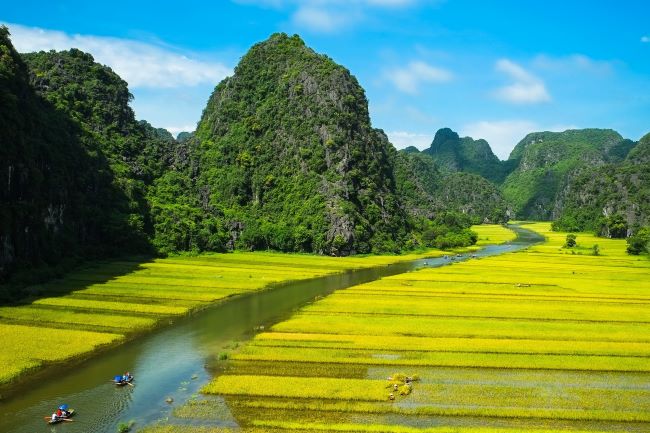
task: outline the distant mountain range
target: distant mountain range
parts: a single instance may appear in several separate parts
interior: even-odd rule
[[[501,192],[511,211],[511,216],[521,219],[546,220],[558,220],[558,227],[575,230],[597,230],[603,219],[619,213],[624,217],[630,229],[647,224],[650,213],[648,196],[650,163],[648,159],[648,135],[637,142],[621,137],[616,131],[605,129],[591,129],[569,130],[562,132],[537,132],[529,134],[515,146],[508,160],[500,162],[493,153],[485,140],[475,140],[469,137],[461,138],[447,127],[437,131],[430,148],[423,150],[422,154],[430,155],[443,172],[452,173],[464,172],[477,174],[492,182]],[[417,149],[411,148],[401,151],[410,154],[417,153]]]
[[[68,260],[128,253],[194,251],[224,251],[232,248],[311,252],[340,255],[401,250],[420,244],[418,229],[441,213],[456,212],[475,222],[502,222],[512,218],[551,219],[581,228],[593,228],[598,217],[621,212],[631,227],[648,222],[648,136],[637,144],[610,130],[592,129],[528,134],[515,148],[507,161],[499,161],[485,140],[462,137],[447,128],[438,130],[430,148],[420,152],[413,148],[396,151],[383,132],[371,126],[365,92],[349,70],[307,47],[299,37],[276,34],[251,48],[230,76],[216,86],[194,133],[181,133],[175,140],[169,132],[135,120],[127,84],[109,68],[95,62],[91,55],[77,50],[19,54],[13,49],[7,28],[0,28],[0,137],[0,277],[16,269],[58,265]]]

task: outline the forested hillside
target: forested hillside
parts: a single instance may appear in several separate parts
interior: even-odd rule
[[[462,138],[447,127],[438,131],[430,148],[423,152],[411,147],[397,153],[383,132],[371,126],[365,92],[348,70],[307,47],[299,37],[276,34],[252,47],[230,76],[216,86],[194,133],[181,133],[176,140],[168,131],[134,119],[127,83],[109,68],[95,62],[92,56],[76,49],[19,55],[11,44],[6,27],[0,31],[0,135],[2,142],[0,149],[0,278],[18,269],[48,268],[67,261],[131,253],[158,253],[269,249],[339,255],[374,252],[396,252],[436,241],[446,230],[462,232],[463,244],[473,238],[465,231],[471,222],[503,222],[512,217],[546,219],[557,216],[562,227],[592,228],[599,217],[622,214],[630,228],[648,223],[648,137],[638,145],[610,130],[583,130],[530,134],[517,145],[508,161],[499,161],[486,141]]]
[[[18,55],[12,47],[7,30],[3,28],[3,86],[2,129],[4,137],[2,175],[7,186],[2,192],[2,275],[16,269],[55,265],[65,260],[138,252],[221,251],[238,248],[342,254],[395,251],[420,244],[415,215],[432,217],[451,208],[475,217],[482,213],[460,201],[448,208],[435,194],[444,194],[446,180],[426,189],[426,211],[410,210],[408,206],[423,207],[417,200],[400,199],[395,178],[396,152],[382,131],[371,127],[365,93],[348,70],[305,46],[300,37],[277,34],[250,49],[231,76],[216,86],[195,132],[180,134],[177,141],[167,131],[136,120],[129,104],[131,97],[126,83],[109,68],[95,62],[92,56],[75,49]],[[406,197],[418,195],[403,183],[398,190]],[[464,231],[468,221],[457,225]]]
[[[572,173],[584,167],[600,166],[610,162],[621,162],[635,143],[624,139],[616,131],[601,129],[584,129],[559,132],[541,132],[529,134],[516,145],[508,160],[517,168],[503,182],[503,191],[506,199],[511,203],[518,218],[545,220],[551,219],[557,196],[569,180]]]
[[[383,132],[371,127],[364,91],[348,70],[307,47],[299,37],[276,33],[267,40],[252,47],[236,67],[234,75],[221,82],[213,92],[196,131],[200,164],[196,186],[202,198],[202,208],[216,221],[223,221],[234,246],[242,248],[270,248],[286,251],[306,251],[330,254],[344,254],[399,250],[410,230],[406,214],[397,196],[393,168],[395,152]]]
[[[119,247],[140,247],[138,232],[130,221],[129,201],[111,169],[109,160],[104,154],[98,132],[86,130],[83,123],[64,108],[65,102],[40,96],[30,84],[30,73],[24,61],[15,51],[10,41],[7,29],[3,27],[0,31],[0,90],[2,94],[0,110],[0,135],[2,142],[0,149],[0,202],[0,277],[19,267],[31,267],[59,263],[62,258],[77,255],[89,256],[108,253]],[[40,71],[32,74],[32,78],[48,79]],[[119,241],[128,237],[133,241],[126,246]],[[77,88],[76,95],[84,94],[84,89]]]
[[[611,130],[597,129],[568,130],[563,132],[537,132],[529,134],[516,145],[507,161],[498,161],[485,140],[475,140],[469,137],[461,138],[452,130],[444,128],[437,131],[431,146],[416,158],[418,150],[413,147],[406,149],[398,161],[398,179],[404,179],[401,194],[409,204],[409,209],[420,214],[433,210],[439,211],[441,206],[447,209],[455,209],[473,216],[480,215],[488,220],[496,220],[508,210],[508,215],[519,219],[556,220],[554,227],[564,230],[591,230],[610,236],[609,226],[624,223],[630,233],[640,226],[646,225],[650,222],[648,164],[650,152],[646,137],[638,144]],[[486,179],[496,184],[503,195],[481,181]],[[422,162],[423,154],[430,155],[435,162]]]
[[[491,222],[495,223],[506,222],[510,215],[509,208],[497,186],[484,178],[476,174],[453,171],[440,170],[432,157],[425,153],[421,153],[415,148],[410,148],[398,152],[396,163],[396,176],[399,196],[404,202],[409,212],[415,217],[434,218],[436,214],[446,211],[453,211],[467,215],[471,218],[474,223]]]
[[[612,235],[608,231],[608,225],[614,219],[621,219],[625,225],[624,235],[630,232],[635,232],[642,226],[650,226],[650,133],[641,139],[622,162],[593,167],[586,167],[571,175],[566,185],[560,192],[554,211],[555,225],[558,229],[570,231],[589,230],[598,232],[604,235]]]

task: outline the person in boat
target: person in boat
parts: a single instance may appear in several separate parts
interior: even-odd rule
[[[67,418],[70,414],[69,410],[68,409],[68,405],[66,404],[60,405],[56,412],[58,417],[63,418]]]
[[[58,418],[57,412],[54,412],[51,417],[51,421],[53,422],[57,421],[59,417]]]
[[[126,371],[122,377],[122,381],[124,382],[128,382],[130,381],[132,377],[128,371],[127,372]]]

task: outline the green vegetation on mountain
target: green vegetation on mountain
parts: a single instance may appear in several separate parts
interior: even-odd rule
[[[559,132],[541,132],[529,134],[517,144],[510,156],[509,162],[517,167],[503,182],[503,191],[506,198],[514,207],[514,211],[518,218],[549,220],[553,215],[556,197],[569,180],[569,177],[579,169],[585,167],[601,166],[609,162],[619,162],[626,156],[633,144],[628,140],[624,140],[616,131],[600,129],[584,129]]]
[[[443,172],[464,172],[477,174],[493,182],[501,183],[510,171],[511,163],[500,161],[492,151],[489,144],[483,139],[474,140],[470,137],[460,138],[457,133],[448,128],[442,128],[437,131],[430,147],[422,152],[431,156],[440,166]]]
[[[126,82],[107,67],[94,62],[93,56],[75,49],[17,55],[11,44],[7,29],[2,29],[2,101],[0,127],[8,144],[2,147],[2,193],[0,273],[5,277],[17,269],[57,265],[62,260],[141,252],[222,251],[233,249],[269,249],[341,255],[359,253],[397,251],[423,244],[421,232],[437,224],[412,216],[438,217],[448,210],[458,210],[477,221],[475,209],[456,202],[451,209],[436,197],[435,208],[408,211],[406,206],[416,206],[418,191],[409,191],[403,183],[398,189],[412,200],[400,200],[395,175],[396,152],[382,131],[371,128],[365,93],[348,70],[308,48],[299,37],[277,34],[250,49],[232,75],[217,85],[195,133],[180,133],[177,140],[167,131],[135,119]],[[443,193],[454,182],[437,182],[424,188],[426,194]],[[464,233],[467,225],[464,221],[457,230]]]
[[[473,223],[492,222],[498,223],[507,221],[509,216],[508,206],[496,186],[484,178],[475,174],[459,172],[449,172],[438,170],[437,165],[432,157],[427,154],[418,152],[415,148],[399,151],[396,158],[395,173],[399,195],[403,201],[407,210],[415,217],[433,219],[441,212],[452,211],[467,215]]]
[[[397,196],[393,171],[395,152],[383,132],[371,127],[365,93],[348,70],[307,47],[299,37],[276,33],[266,41],[253,46],[236,68],[234,75],[222,81],[213,92],[196,131],[200,169],[197,175],[196,188],[201,197],[201,208],[214,222],[216,231],[227,235],[231,244],[238,248],[317,252],[328,254],[344,254],[399,250],[411,228]]]
[[[40,81],[42,92],[37,93],[30,83],[30,73],[25,62],[12,46],[6,27],[0,27],[0,91],[2,95],[0,109],[0,128],[2,139],[0,150],[0,203],[0,278],[19,268],[35,269],[60,264],[62,259],[78,256],[90,257],[114,252],[118,248],[139,248],[141,217],[132,208],[128,195],[131,191],[115,174],[103,148],[102,131],[91,128],[79,118],[102,103],[90,98],[93,91],[105,96],[114,83],[108,75],[97,74],[95,81],[84,86],[80,83],[66,88],[63,98],[51,97],[62,84],[57,78],[68,74],[76,80],[79,71],[67,68],[65,59],[56,63],[55,70],[36,69],[31,72],[32,80]],[[106,128],[118,128],[122,119],[109,117],[109,112],[103,109],[96,119],[96,126],[102,125]],[[74,58],[82,54],[77,51],[72,51],[62,56]],[[108,103],[123,95],[118,92],[106,98]],[[44,53],[31,56],[32,61],[51,54]],[[1,297],[14,296],[3,291]]]
[[[193,137],[193,133],[184,131],[177,134],[176,140],[179,142],[184,142],[188,140]]]
[[[630,233],[636,232],[640,227],[650,225],[650,134],[648,134],[630,151],[624,161],[597,166],[583,167],[570,176],[564,189],[560,191],[555,209],[556,220],[553,227],[560,230],[589,230],[608,237],[624,237]]]

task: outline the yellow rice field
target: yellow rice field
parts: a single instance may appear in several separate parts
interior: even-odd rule
[[[197,256],[178,256],[144,262],[132,261],[117,261],[98,263],[76,271],[59,280],[34,287],[34,291],[49,295],[22,306],[0,307],[0,334],[3,338],[4,365],[11,365],[0,374],[0,384],[10,381],[26,371],[51,362],[61,361],[82,355],[102,346],[123,341],[135,333],[150,329],[167,318],[186,314],[224,300],[232,296],[260,290],[288,281],[309,279],[356,269],[388,265],[393,263],[443,255],[443,251],[427,250],[418,253],[388,256],[330,257],[301,254],[287,254],[268,252],[237,252],[229,254],[205,254]],[[511,231],[501,227],[479,226],[476,231],[494,239],[510,236]],[[14,338],[17,328],[27,336],[36,335],[44,338]],[[65,329],[66,345],[54,337]]]
[[[237,428],[200,426],[179,424],[175,425],[154,425],[138,431],[142,433],[280,433],[284,432],[303,433],[329,432],[368,433],[512,433],[511,429],[477,427],[473,428],[453,427],[440,427],[416,428],[407,426],[358,424],[350,423],[305,423],[281,421],[269,422],[263,422],[257,421],[254,427],[241,429]],[[563,433],[567,430],[547,429],[537,429],[536,433]],[[573,430],[572,433],[600,433],[594,430],[587,431],[583,430]]]
[[[424,432],[561,432],[650,431],[650,260],[625,254],[625,241],[598,238],[586,233],[577,233],[577,248],[563,248],[566,233],[552,233],[548,223],[535,223],[524,226],[545,235],[547,241],[520,252],[402,274],[339,291],[304,308],[249,343],[233,356],[224,372],[203,389],[205,394],[223,396],[230,411],[244,429],[269,431]],[[398,372],[419,375],[409,395],[390,397],[393,375]],[[508,242],[507,233],[499,232],[481,236]],[[593,255],[593,244],[599,245],[599,255]]]

